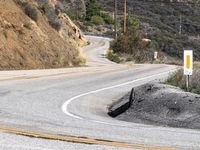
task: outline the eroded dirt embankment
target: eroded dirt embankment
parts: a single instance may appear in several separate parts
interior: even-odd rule
[[[36,3],[36,1],[28,0],[24,1],[16,0],[1,0],[0,3],[0,70],[14,70],[35,69],[39,69],[56,68],[73,66],[81,64],[84,60],[80,55],[77,47],[86,44],[86,41],[80,32],[80,30],[73,23],[66,14],[60,13],[56,17],[56,11],[50,2],[48,6],[48,9],[51,13],[52,20],[50,20],[46,14],[41,8],[44,5]],[[49,22],[54,20],[54,26]]]
[[[178,88],[167,85],[150,83],[149,84],[143,85],[134,89],[133,96],[133,102],[129,109],[123,113],[116,117],[118,119],[131,122],[147,124],[151,124],[165,126],[176,127],[196,129],[200,129],[200,95],[185,92]],[[123,101],[129,99],[131,93],[129,93],[122,98]]]

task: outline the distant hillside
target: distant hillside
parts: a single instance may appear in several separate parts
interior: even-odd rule
[[[45,3],[37,3],[37,1],[31,0],[1,0],[0,3],[0,70],[21,69],[39,69],[46,68],[63,67],[75,65],[79,65],[82,61],[82,59],[79,55],[78,46],[86,44],[86,41],[82,35],[79,29],[73,23],[66,14],[60,12],[60,10],[56,8],[57,4],[56,0],[42,1]],[[48,17],[51,15],[53,18]]]
[[[160,51],[165,53],[171,56],[176,57],[182,58],[183,49],[193,49],[195,52],[195,60],[200,60],[200,4],[198,0],[139,0],[127,0],[127,11],[129,15],[133,15],[137,17],[141,22],[140,29],[143,33],[143,37],[151,39],[154,46],[154,50]],[[113,0],[100,0],[98,1],[107,11],[113,11]],[[118,1],[118,14],[123,14],[123,0]]]
[[[163,30],[168,30],[169,32],[178,33],[179,31],[180,19],[180,15],[182,18],[182,33],[184,34],[195,35],[200,34],[200,2],[198,5],[198,0],[164,0],[162,3],[162,0],[127,0],[128,14],[133,14],[135,15],[143,22],[149,23],[152,26],[159,28]],[[99,3],[108,10],[113,10],[113,2],[112,0],[102,1],[104,0],[99,0]],[[119,1],[118,2],[118,13],[121,14],[123,13],[123,0]]]

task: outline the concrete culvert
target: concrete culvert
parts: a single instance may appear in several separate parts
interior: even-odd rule
[[[137,123],[150,124],[160,125],[165,126],[178,127],[196,129],[200,129],[200,95],[185,92],[178,88],[172,86],[160,84],[149,83],[141,86],[134,89],[134,100],[130,108],[126,111],[118,116],[117,117],[118,119]],[[121,99],[128,100],[130,96],[130,92]]]

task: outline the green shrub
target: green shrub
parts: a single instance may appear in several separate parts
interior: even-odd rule
[[[47,2],[43,4],[40,8],[44,14],[47,14],[51,9],[51,7],[49,3]]]
[[[91,18],[91,22],[95,24],[96,25],[101,25],[105,24],[105,23],[102,17],[98,16],[94,16]]]
[[[89,21],[91,20],[93,16],[100,16],[101,7],[99,5],[96,0],[88,0],[86,4],[86,20]]]
[[[37,21],[38,19],[38,15],[36,7],[32,4],[31,3],[27,3],[24,9],[26,15],[30,17],[32,20]]]
[[[51,26],[52,27],[56,30],[59,31],[61,28],[61,23],[57,20],[49,20],[49,23]]]
[[[139,46],[141,46],[142,37],[142,33],[138,30],[139,26],[139,20],[134,17],[130,17],[132,16],[128,17],[128,23],[127,21],[128,27],[128,32],[126,34],[120,35],[118,36],[117,40],[113,41],[111,44],[111,50],[112,48],[115,53],[123,53],[136,55],[138,49],[143,49]],[[146,46],[142,48],[145,49],[146,47]]]
[[[86,63],[86,59],[83,57],[77,57],[72,60],[72,64],[75,66],[79,66],[87,64]]]
[[[71,18],[69,19],[75,20],[84,21],[85,19],[85,14],[76,9],[70,9],[64,12]]]
[[[107,58],[112,61],[117,63],[121,63],[119,62],[121,61],[119,56],[115,53],[114,54],[113,50],[109,50],[107,54]]]
[[[101,16],[106,24],[113,24],[114,22],[113,17],[112,19],[112,15],[111,17],[108,13],[104,12],[102,12],[100,16]]]
[[[183,70],[178,70],[178,71],[174,73],[167,79],[166,83],[174,86],[179,86],[180,88],[180,82],[184,82],[183,84],[185,84],[185,83],[184,79],[183,78]],[[181,84],[181,88],[184,88],[182,86]]]
[[[134,32],[139,29],[140,23],[139,19],[137,17],[133,16],[128,16],[127,19],[127,23],[128,31],[130,32]]]
[[[183,89],[186,89],[186,77],[183,72],[183,70],[180,70],[178,71],[173,74],[167,79],[166,84],[168,84],[179,87]],[[199,69],[195,69],[192,76],[190,78],[190,85],[189,90],[194,93],[199,94],[200,94],[200,71]]]

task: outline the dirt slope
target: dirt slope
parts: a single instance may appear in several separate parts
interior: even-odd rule
[[[75,43],[74,45],[75,38],[68,36],[69,41],[61,36],[60,37],[60,33],[51,27],[46,16],[42,14],[38,7],[37,3],[29,1],[25,1],[33,6],[37,13],[37,20],[35,21],[28,16],[24,11],[22,7],[14,0],[1,0],[0,3],[0,70],[23,69],[37,69],[59,67],[63,67],[70,66],[74,64],[78,64],[80,61],[78,49]],[[72,31],[71,35],[76,35]],[[69,27],[69,25],[66,25],[65,28]]]

